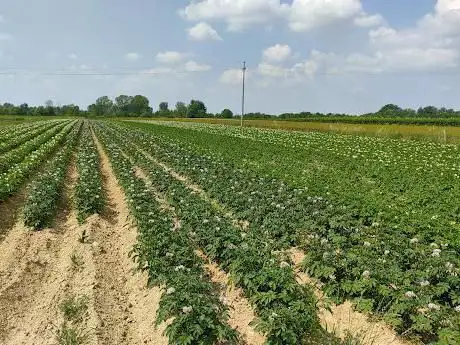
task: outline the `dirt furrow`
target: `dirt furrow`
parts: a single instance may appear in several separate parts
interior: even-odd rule
[[[151,344],[159,345],[168,343],[167,338],[162,335],[163,328],[155,329],[155,318],[162,291],[158,288],[147,289],[147,274],[135,273],[135,265],[129,254],[136,242],[137,232],[129,214],[129,210],[122,190],[116,179],[111,167],[110,162],[101,145],[93,133],[94,138],[101,160],[101,170],[107,201],[106,209],[102,216],[103,220],[99,229],[94,234],[93,247],[97,249],[96,270],[97,285],[95,289],[96,309],[101,321],[101,327],[98,333],[100,344]]]
[[[324,328],[335,333],[339,337],[343,339],[349,334],[360,340],[362,344],[383,345],[408,345],[409,343],[400,339],[397,335],[396,332],[383,322],[376,322],[369,320],[368,316],[353,309],[352,303],[348,301],[340,305],[330,305],[330,310],[321,307],[319,313],[320,320]],[[314,287],[315,294],[320,301],[324,300],[325,296],[316,282],[299,268],[305,256],[303,252],[296,248],[291,250],[291,258],[296,266],[297,279],[300,284],[308,284]]]
[[[2,289],[0,293],[0,340],[2,344],[12,345],[21,344],[55,344],[57,331],[62,319],[59,306],[65,295],[73,276],[71,254],[75,245],[78,241],[78,225],[75,218],[70,215],[71,205],[71,194],[76,178],[75,165],[72,161],[67,177],[62,206],[55,228],[36,232],[26,228],[19,222],[9,233],[5,241],[1,244],[2,262],[0,269],[0,274]]]
[[[232,285],[226,273],[218,267],[218,265],[210,261],[206,255],[197,249],[196,254],[202,258],[205,262],[205,269],[209,274],[212,281],[220,287],[220,296],[223,303],[229,306],[229,325],[241,334],[247,345],[257,345],[265,343],[265,337],[253,329],[250,324],[255,318],[255,314],[251,307],[249,302],[244,295],[242,290]],[[136,176],[143,180],[146,185],[151,191],[163,209],[169,210],[174,216],[175,229],[180,229],[181,225],[180,219],[174,214],[174,208],[170,205],[165,197],[155,189],[151,181],[145,172],[140,168],[136,166]]]

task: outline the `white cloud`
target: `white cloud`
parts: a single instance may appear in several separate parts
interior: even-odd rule
[[[179,12],[183,18],[192,21],[225,21],[230,31],[239,31],[251,25],[270,25],[277,20],[283,20],[287,22],[292,31],[305,32],[320,27],[330,25],[342,21],[355,21],[355,25],[367,27],[379,25],[384,21],[380,15],[367,15],[363,10],[361,0],[293,0],[289,3],[278,0],[196,0],[191,2]]]
[[[363,13],[362,14],[354,19],[354,23],[356,26],[363,27],[373,27],[378,26],[384,24],[385,21],[383,17],[379,14],[370,15]]]
[[[354,17],[363,12],[362,6],[360,0],[345,0],[335,1],[313,0],[294,0],[289,10],[288,20],[291,30],[300,32],[303,31],[308,31],[318,27],[329,25],[335,22],[349,19]]]
[[[231,69],[223,72],[220,77],[219,80],[221,83],[231,85],[241,85],[243,80],[242,70],[240,69]]]
[[[133,52],[129,53],[127,53],[124,58],[128,61],[133,62],[139,61],[142,57],[139,53]]]
[[[167,52],[162,52],[157,54],[156,57],[157,62],[167,64],[177,64],[181,62],[182,61],[184,57],[181,53],[173,51],[165,51]]]
[[[78,58],[78,56],[74,53],[72,53],[68,55],[68,58],[71,60],[77,60]]]
[[[376,52],[380,66],[383,70],[440,70],[460,66],[460,0],[438,0],[436,4],[433,12],[426,15],[420,19],[414,27],[397,30],[393,28],[385,26],[370,31],[369,36],[370,42],[372,47]]]
[[[194,61],[189,61],[184,65],[185,71],[190,72],[203,72],[211,70],[211,66],[209,65],[203,64],[199,64]]]
[[[255,24],[265,23],[270,19],[279,15],[281,5],[279,0],[203,0],[199,1],[193,1],[184,9],[179,12],[185,19],[193,21],[210,20],[224,20],[228,25],[228,29],[232,31],[238,31],[250,25]]]
[[[266,61],[273,62],[280,62],[284,61],[290,57],[292,53],[292,51],[289,45],[283,45],[277,44],[271,47],[270,47],[263,51],[263,56]]]
[[[194,27],[187,29],[188,33],[188,37],[192,40],[198,41],[215,40],[222,40],[222,39],[214,28],[208,24],[204,22],[197,23]]]

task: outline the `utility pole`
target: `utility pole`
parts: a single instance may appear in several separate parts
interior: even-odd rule
[[[245,109],[245,82],[246,70],[247,70],[246,66],[246,62],[243,62],[243,66],[242,70],[243,74],[242,89],[242,103],[241,122],[241,127],[243,127],[243,120]]]

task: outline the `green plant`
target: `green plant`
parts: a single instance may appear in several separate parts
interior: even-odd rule
[[[81,322],[83,319],[88,309],[88,296],[68,296],[60,305],[60,309],[63,314],[66,321],[73,322]]]
[[[81,345],[87,342],[87,336],[80,330],[72,326],[70,326],[65,323],[63,323],[60,328],[57,332],[56,338],[59,345]]]

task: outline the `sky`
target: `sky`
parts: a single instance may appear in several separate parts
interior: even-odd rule
[[[168,101],[172,108],[177,101],[203,100],[211,112],[218,112],[227,107],[239,114],[241,107],[242,61],[247,62],[246,97],[246,112],[263,112],[273,114],[304,111],[360,114],[375,111],[387,103],[414,108],[431,105],[460,109],[460,0],[162,0],[8,0],[0,0],[0,102],[25,103],[38,106],[50,98],[56,104],[77,104],[85,107],[100,96],[106,95],[112,98],[122,94],[147,96],[155,109],[161,101]]]

